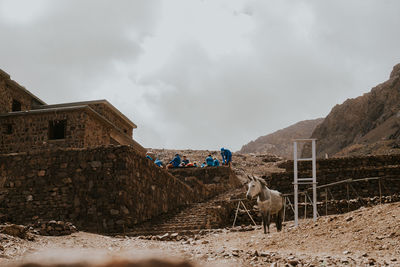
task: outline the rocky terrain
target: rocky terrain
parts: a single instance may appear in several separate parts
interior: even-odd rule
[[[388,80],[376,86],[368,93],[354,99],[348,99],[343,104],[335,106],[323,122],[317,126],[311,137],[318,138],[317,153],[320,157],[326,154],[333,156],[368,155],[369,154],[389,154],[400,153],[400,63],[393,68]]]
[[[317,151],[317,157],[332,157],[355,156],[378,154],[400,154],[400,64],[397,64],[393,69],[388,80],[376,86],[369,92],[356,98],[347,100],[343,103],[334,107],[326,118],[303,121],[268,135],[262,136],[248,143],[241,148],[240,153],[266,153],[274,154],[287,159],[291,159],[293,151],[291,140],[298,138],[318,138]],[[303,155],[309,154],[309,149],[307,146]]]
[[[272,154],[262,153],[246,153],[234,152],[233,155],[232,166],[231,166],[237,176],[243,181],[247,181],[247,174],[254,175],[263,176],[273,172],[281,172],[285,170],[277,166],[284,160],[283,158]],[[221,156],[219,151],[201,150],[180,150],[158,149],[149,148],[150,153],[162,160],[164,164],[170,162],[176,153],[180,154],[181,156],[186,155],[191,162],[197,162],[199,167],[204,162],[206,157],[211,154],[212,156],[217,158],[221,162]]]
[[[294,228],[291,222],[286,222],[283,231],[279,233],[273,228],[270,234],[264,235],[260,227],[242,227],[231,229],[218,229],[191,237],[183,236],[176,237],[171,241],[159,241],[166,240],[159,236],[146,240],[139,237],[116,236],[112,237],[80,232],[65,236],[50,237],[46,236],[35,236],[34,242],[7,234],[0,234],[0,266],[59,266],[54,263],[69,263],[61,266],[66,267],[87,266],[191,266],[400,266],[400,203],[393,203],[376,206],[371,208],[364,208],[345,214],[320,217],[315,224],[310,220],[301,220],[299,228]],[[176,264],[163,264],[159,261],[143,262],[143,258],[164,259],[169,258],[178,259]],[[28,262],[44,264],[42,265],[20,265]],[[106,265],[110,260],[114,263]]]
[[[317,126],[323,122],[323,117],[318,119],[301,121],[295,124],[283,129],[277,131],[271,134],[266,135],[260,137],[255,140],[250,142],[242,147],[239,152],[245,154],[251,153],[274,154],[284,158],[289,159],[293,158],[293,148],[292,139],[309,138]]]

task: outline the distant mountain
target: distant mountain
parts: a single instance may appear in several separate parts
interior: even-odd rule
[[[359,155],[400,153],[400,64],[396,64],[391,72],[389,80],[376,86],[368,93],[354,99],[348,99],[343,104],[335,106],[323,122],[317,126],[312,135],[313,138],[317,138],[317,154],[320,158],[326,155],[333,156],[342,156]]]
[[[293,158],[293,148],[292,139],[305,138],[309,138],[313,132],[316,127],[325,119],[320,118],[318,119],[301,121],[295,124],[283,129],[277,131],[271,134],[266,135],[258,138],[254,141],[252,141],[245,145],[241,147],[240,153],[268,153],[277,155],[281,157],[289,159]]]

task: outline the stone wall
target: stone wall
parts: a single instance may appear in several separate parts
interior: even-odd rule
[[[10,115],[0,115],[0,119],[2,130],[0,133],[0,153],[12,153],[25,151],[29,148],[30,151],[50,149],[60,147],[72,147],[76,148],[91,147],[110,144],[109,127],[104,126],[102,123],[83,109],[75,110],[57,111],[19,113]],[[49,140],[49,121],[61,121],[67,120],[65,135],[65,139]],[[11,133],[6,132],[7,125],[11,125]]]
[[[230,167],[220,166],[221,167],[191,168],[182,168],[170,169],[169,172],[183,182],[189,185],[193,189],[196,194],[204,196],[204,198],[209,198],[221,193],[225,192],[228,190],[240,187],[241,183],[240,182]]]
[[[317,160],[317,181],[319,186],[336,182],[348,179],[354,180],[375,177],[381,177],[381,194],[389,195],[400,191],[400,155],[379,155],[377,156],[354,157],[344,158],[337,158]],[[272,188],[276,189],[284,193],[293,193],[293,161],[288,161],[280,166],[286,168],[286,172],[282,173],[275,173],[270,176],[264,176]],[[351,196],[358,197],[370,197],[379,195],[379,180],[370,180],[368,181],[361,181],[349,183],[350,191]],[[347,199],[347,183],[329,187],[329,192],[336,199]],[[311,167],[310,162],[300,162],[299,167],[299,177],[311,177]],[[325,198],[325,189],[323,190],[318,190],[318,198]],[[301,190],[310,186],[310,185],[300,187]]]
[[[86,115],[86,118],[84,126],[85,130],[84,147],[90,148],[92,147],[101,146],[99,145],[105,146],[111,144],[110,132],[112,131],[111,127],[109,127],[105,126],[102,122],[97,119],[93,118],[92,116]],[[80,124],[83,122],[76,121],[74,123]]]
[[[327,170],[334,169],[332,170],[341,169],[350,169],[359,168],[357,169],[366,168],[376,168],[385,166],[400,165],[400,154],[395,155],[377,155],[373,156],[353,157],[322,159],[317,159],[317,170]],[[311,170],[311,162],[302,161],[298,163],[298,170],[300,171]],[[293,172],[293,160],[289,160],[282,163],[279,167],[285,169],[289,172]]]
[[[0,220],[21,224],[32,223],[35,219],[70,221],[81,230],[106,233],[112,233],[129,231],[134,228],[137,223],[145,221],[164,213],[173,211],[187,204],[203,200],[209,196],[207,187],[200,182],[192,188],[157,166],[134,149],[128,146],[100,147],[94,149],[76,150],[69,149],[31,153],[0,155]],[[205,194],[198,194],[194,192],[206,192]]]
[[[9,75],[4,72],[0,71],[0,113],[12,112],[12,103],[14,99],[21,103],[21,110],[23,111],[31,109],[33,104],[34,100],[31,96],[19,88],[19,85],[15,82],[11,80]]]
[[[317,195],[318,209],[321,214],[325,215],[326,211],[326,207],[325,203],[328,202],[327,214],[332,214],[341,213],[368,205],[370,198],[375,200],[381,196],[389,202],[399,200],[398,195],[400,191],[400,155],[379,155],[372,156],[324,159],[317,160],[317,181],[319,186],[335,183],[345,180],[348,182],[335,184],[330,186],[317,189]],[[268,183],[270,188],[275,189],[285,194],[290,194],[289,198],[292,204],[294,202],[293,195],[293,161],[288,161],[280,166],[286,168],[286,172],[282,173],[273,173],[272,175],[263,177]],[[311,166],[310,162],[300,162],[298,167],[299,171],[299,177],[311,177]],[[299,198],[300,207],[299,214],[304,217],[305,196],[301,195]],[[311,185],[299,185],[299,191],[307,191],[311,199],[312,195]],[[307,199],[308,205],[307,216],[310,217],[312,209],[309,198]],[[293,213],[290,207],[287,208],[288,219],[293,218]]]
[[[94,104],[89,104],[89,106],[101,115],[111,122],[117,127],[125,134],[130,137],[133,137],[133,127],[121,118],[122,114],[121,113],[119,117],[116,113],[116,112],[106,105],[102,103],[98,103]]]

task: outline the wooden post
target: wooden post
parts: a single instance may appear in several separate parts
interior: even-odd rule
[[[257,226],[256,222],[254,221],[248,210],[242,201],[240,201],[240,202],[244,208],[250,218],[254,224],[254,226]]]
[[[307,217],[307,196],[305,192],[304,197],[304,219],[308,218]]]
[[[284,212],[283,217],[283,222],[285,222],[286,210],[287,197],[284,197],[285,202],[284,203],[284,209],[283,214]]]
[[[327,217],[328,213],[328,191],[326,187],[325,190],[325,198],[326,204],[325,202],[326,206],[325,204],[325,212]]]
[[[350,206],[349,199],[350,198],[349,193],[349,182],[347,182],[347,212],[351,211],[350,210]]]
[[[234,221],[232,227],[236,226],[235,225],[235,224],[237,217],[240,205],[241,200],[240,202],[239,200],[235,215]]]
[[[381,185],[381,181],[379,177],[378,181],[379,185],[379,198],[380,206],[382,203],[382,194]]]

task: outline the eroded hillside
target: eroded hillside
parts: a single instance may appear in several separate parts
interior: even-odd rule
[[[293,157],[293,146],[291,141],[294,139],[303,138],[309,138],[313,132],[316,127],[325,119],[319,117],[318,119],[301,121],[295,124],[283,129],[277,131],[271,134],[266,135],[260,137],[255,140],[248,143],[241,148],[240,153],[265,153],[274,154],[284,158],[289,159]]]
[[[383,83],[376,86],[368,93],[354,99],[348,99],[343,104],[335,106],[323,122],[317,126],[311,137],[318,139],[317,152],[320,157],[326,154],[333,156],[365,155],[372,154],[387,154],[400,153],[400,64],[394,66],[389,79]]]

